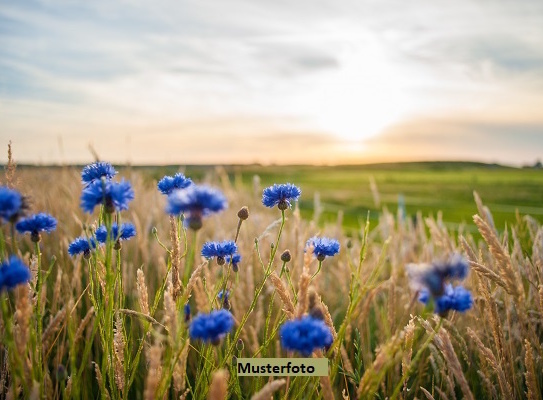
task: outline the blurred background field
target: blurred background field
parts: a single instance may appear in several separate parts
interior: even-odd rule
[[[473,198],[473,191],[477,191],[492,211],[496,227],[501,230],[507,223],[511,224],[516,221],[516,213],[529,215],[543,222],[543,170],[532,168],[515,168],[492,164],[460,162],[420,162],[346,166],[227,166],[223,168],[233,185],[251,188],[256,175],[263,187],[279,182],[291,182],[304,187],[300,204],[302,217],[313,218],[316,204],[322,208],[320,222],[336,222],[338,212],[343,212],[343,226],[348,229],[357,229],[370,210],[370,220],[376,220],[383,206],[393,213],[404,208],[406,216],[414,216],[419,210],[424,217],[442,212],[445,225],[452,230],[462,229],[477,232],[471,217],[477,211]],[[141,173],[154,179],[179,171],[179,167],[141,167]],[[184,169],[187,175],[201,178],[215,168],[203,166],[189,166]]]
[[[369,212],[370,220],[377,221],[380,211],[384,208],[393,213],[402,212],[407,217],[413,217],[420,211],[423,217],[434,216],[441,211],[443,222],[450,230],[477,232],[471,217],[477,211],[473,198],[473,191],[477,191],[491,210],[497,230],[503,230],[506,223],[510,225],[517,221],[517,213],[521,215],[529,214],[539,222],[543,221],[543,170],[538,168],[519,168],[500,165],[471,162],[412,162],[345,166],[316,166],[312,165],[290,166],[231,165],[218,167],[209,165],[124,167],[141,173],[142,179],[148,183],[157,181],[165,175],[181,171],[197,180],[208,179],[218,170],[228,176],[228,181],[235,189],[252,190],[255,185],[265,187],[277,182],[291,182],[303,187],[302,199],[299,203],[301,214],[304,218],[314,218],[316,208],[320,223],[337,222],[338,212],[342,214],[342,225],[349,231],[359,228]]]

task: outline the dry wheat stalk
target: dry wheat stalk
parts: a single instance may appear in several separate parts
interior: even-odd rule
[[[14,319],[16,324],[14,327],[14,336],[17,352],[26,358],[26,349],[29,337],[29,329],[30,319],[32,315],[32,308],[30,298],[30,289],[29,285],[25,284],[23,285],[19,285],[16,290],[16,311],[14,315]]]
[[[140,308],[141,313],[146,315],[150,315],[149,311],[148,290],[146,285],[145,278],[143,271],[140,267],[137,271],[137,283],[136,281],[137,288],[138,300]]]
[[[42,335],[42,350],[44,355],[44,359],[51,349],[53,345],[54,335],[58,330],[66,317],[67,313],[67,309],[73,309],[73,300],[70,300],[69,303],[62,308],[49,323],[47,327],[44,331]]]
[[[174,216],[170,216],[170,238],[172,243],[171,262],[171,277],[173,288],[173,300],[175,301],[180,294],[182,287],[179,277],[180,257],[180,247],[179,238],[177,232],[177,225]]]
[[[226,369],[220,369],[215,371],[212,375],[212,381],[209,390],[207,398],[209,400],[226,400],[228,396],[228,386],[229,374]]]
[[[282,281],[274,271],[270,276],[270,279],[281,299],[284,306],[283,310],[284,310],[286,314],[288,319],[292,319],[294,311],[294,306],[286,289]]]
[[[434,341],[446,360],[448,368],[452,373],[459,384],[465,399],[474,399],[473,395],[470,389],[457,356],[452,345],[449,335],[445,328],[441,328],[437,335],[434,337]]]
[[[468,335],[474,340],[478,348],[481,353],[481,358],[486,361],[497,374],[498,380],[500,386],[501,394],[504,398],[513,399],[512,389],[506,379],[505,375],[501,366],[494,355],[492,351],[484,345],[478,336],[477,333],[470,328],[467,328]]]
[[[295,314],[295,318],[301,318],[307,310],[308,304],[308,294],[309,284],[311,280],[311,276],[309,273],[309,266],[312,260],[313,247],[311,246],[304,255],[304,263],[302,273],[299,280],[299,289],[297,297],[297,306]]]
[[[179,393],[185,390],[186,383],[185,379],[186,375],[186,370],[188,354],[190,349],[190,339],[187,339],[179,357],[175,365],[174,370],[173,377],[174,389]]]
[[[254,394],[251,398],[251,400],[268,400],[272,397],[275,392],[285,385],[286,381],[285,379],[279,379],[277,380],[273,380],[264,385],[260,391]]]
[[[124,359],[125,343],[122,320],[119,314],[117,312],[115,323],[113,344],[114,354],[114,369],[115,381],[118,387],[121,392],[123,391],[125,382],[124,365]]]
[[[526,367],[525,375],[526,385],[528,390],[526,394],[529,400],[534,400],[541,399],[541,393],[538,389],[537,379],[536,378],[534,358],[532,348],[528,340],[525,339],[525,369]]]
[[[148,352],[148,360],[149,365],[144,392],[144,396],[143,396],[145,400],[156,400],[156,394],[160,381],[162,373],[161,361],[162,355],[162,346],[158,343],[154,343],[151,347]]]
[[[93,361],[97,381],[99,386],[103,391],[102,396],[104,396],[104,398],[109,400],[110,396],[108,391],[106,387],[99,367],[97,363]]]
[[[173,285],[170,280],[164,293],[164,320],[163,322],[167,329],[169,333],[169,339],[171,344],[173,344],[177,336],[177,315],[176,304],[174,298],[174,290]]]
[[[371,366],[367,368],[359,383],[357,391],[357,398],[366,398],[370,393],[374,393],[381,381],[381,377],[385,374],[389,367],[396,364],[396,360],[401,353],[401,345],[404,340],[403,335],[399,334],[396,334],[389,339],[386,343],[378,347],[376,351],[376,356]]]
[[[479,215],[475,215],[473,219],[479,230],[479,231],[487,243],[491,253],[500,267],[499,272],[505,283],[507,292],[515,297],[517,306],[523,305],[524,295],[521,282],[516,271],[512,267],[510,258],[502,246],[495,234],[495,233],[490,227]]]
[[[201,263],[192,273],[187,284],[186,290],[185,293],[185,297],[188,299],[198,280],[200,279],[199,276],[204,269],[204,266],[208,264],[207,260],[206,262]]]
[[[431,393],[429,391],[422,387],[420,387],[421,390],[425,395],[428,400],[435,400]]]
[[[77,342],[83,335],[83,333],[85,329],[90,321],[94,313],[94,307],[91,307],[87,312],[85,316],[79,325],[79,326],[74,337],[74,343],[78,343]]]

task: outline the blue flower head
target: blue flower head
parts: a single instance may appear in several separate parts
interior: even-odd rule
[[[174,190],[168,197],[168,204],[166,210],[170,215],[177,215],[184,213],[186,217],[185,221],[191,229],[196,230],[200,229],[202,225],[202,218],[211,214],[219,212],[223,210],[227,207],[227,202],[225,197],[219,190],[206,186],[191,185],[185,189],[179,190]]]
[[[189,303],[185,303],[183,311],[184,311],[184,321],[186,322],[190,321],[191,315],[191,309]]]
[[[444,262],[435,262],[431,264],[421,264],[423,265],[409,264],[407,270],[411,285],[417,291],[428,290],[432,296],[436,297],[443,295],[447,281],[454,280],[462,280],[468,275],[469,265],[465,258],[456,253]]]
[[[120,229],[117,223],[113,223],[111,229],[111,237],[113,241],[122,240],[128,240],[136,235],[136,230],[134,225],[130,223],[122,223]],[[95,235],[98,242],[104,244],[107,240],[107,227],[103,225],[96,229]]]
[[[129,182],[123,179],[119,182],[103,181],[99,180],[89,184],[83,191],[81,197],[81,207],[85,212],[92,213],[95,207],[100,204],[103,204],[106,212],[111,213],[128,209],[128,203],[134,199],[134,192]]]
[[[173,176],[165,176],[158,182],[157,187],[161,193],[167,195],[171,194],[174,190],[179,189],[183,189],[193,184],[192,179],[185,177],[182,173],[178,173]]]
[[[49,233],[56,229],[57,224],[57,220],[49,214],[43,213],[39,213],[23,219],[16,224],[16,228],[18,232],[22,234],[27,233],[31,233],[31,241],[38,242],[40,239],[40,232],[45,232]]]
[[[96,242],[94,238],[79,237],[70,244],[68,248],[68,252],[70,256],[74,256],[78,254],[83,253],[85,258],[89,258],[92,250],[96,248]]]
[[[11,256],[8,260],[1,263],[0,268],[0,291],[7,289],[12,289],[18,285],[27,282],[31,279],[31,275],[29,267],[25,265],[22,260],[15,256]]]
[[[287,350],[292,351],[296,351],[307,357],[311,355],[313,351],[317,349],[327,348],[332,345],[333,338],[330,329],[322,320],[308,316],[287,322],[282,325],[280,329],[281,346]]]
[[[225,309],[215,310],[208,314],[198,314],[192,321],[189,328],[189,334],[192,339],[198,339],[206,342],[210,342],[215,345],[219,344],[221,338],[231,331],[234,325],[234,319],[231,313]]]
[[[313,253],[319,261],[323,261],[326,256],[333,256],[339,253],[340,245],[337,240],[324,237],[311,237],[306,243],[306,247],[313,246]]]
[[[85,166],[82,171],[81,175],[83,184],[88,185],[103,178],[109,180],[113,178],[117,173],[117,172],[110,163],[106,162],[95,162],[95,163]]]
[[[15,190],[2,186],[0,186],[0,218],[7,222],[15,222],[20,217],[25,214],[26,209],[28,208],[26,204],[25,199],[20,193]]]
[[[217,261],[219,265],[223,265],[227,256],[233,256],[237,251],[237,246],[234,241],[225,241],[221,242],[208,242],[204,243],[201,253],[202,256],[208,259],[212,258],[217,257]]]
[[[449,310],[455,310],[460,312],[464,312],[470,309],[473,304],[472,294],[462,286],[457,286],[453,288],[451,284],[446,284],[445,287],[444,294],[435,299],[435,308],[434,312],[445,317]],[[419,300],[426,305],[430,299],[430,292],[427,290],[422,290],[419,295]]]
[[[267,207],[272,208],[277,205],[280,210],[285,210],[291,206],[291,201],[297,201],[301,194],[301,190],[297,187],[289,182],[285,184],[275,184],[263,190],[262,204]]]
[[[226,264],[232,264],[232,269],[234,272],[238,272],[239,268],[239,264],[241,261],[241,255],[240,255],[236,253],[231,257],[232,256],[227,256],[225,259]]]

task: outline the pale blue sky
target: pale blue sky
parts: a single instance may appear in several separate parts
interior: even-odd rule
[[[108,161],[133,163],[292,162],[342,163],[398,160],[445,159],[495,161],[519,165],[543,157],[543,2],[539,0],[419,1],[298,0],[144,1],[27,1],[3,0],[0,6],[0,146],[12,139],[19,162],[86,162],[92,160],[89,143]]]

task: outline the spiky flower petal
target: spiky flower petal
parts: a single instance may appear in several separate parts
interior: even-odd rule
[[[158,182],[157,186],[160,192],[167,195],[171,194],[174,190],[179,189],[183,189],[193,184],[192,179],[185,177],[182,173],[178,173],[173,176],[165,176]]]
[[[263,190],[262,204],[267,207],[272,208],[277,205],[281,210],[291,207],[291,201],[297,201],[301,194],[301,190],[297,187],[290,183],[284,184],[275,184]]]

